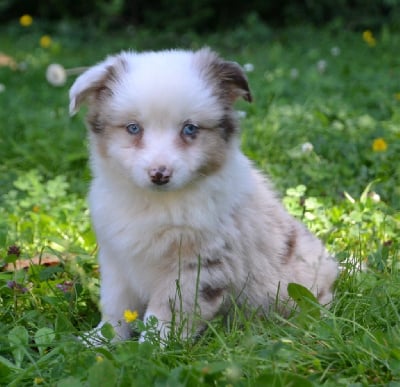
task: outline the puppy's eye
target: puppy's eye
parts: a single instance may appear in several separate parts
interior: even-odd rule
[[[140,126],[138,124],[134,123],[131,123],[126,126],[126,128],[127,132],[132,135],[136,135],[140,133],[142,130]]]
[[[199,130],[198,126],[197,126],[193,124],[185,124],[182,129],[181,134],[188,137],[194,137],[198,131]]]

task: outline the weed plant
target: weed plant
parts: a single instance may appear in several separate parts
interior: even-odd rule
[[[0,385],[19,386],[45,385],[52,386],[323,386],[400,385],[400,275],[399,266],[400,182],[400,35],[387,29],[367,33],[347,31],[339,26],[320,29],[302,27],[274,31],[251,18],[228,33],[198,37],[189,33],[179,36],[131,30],[106,35],[65,22],[58,25],[48,25],[35,20],[25,27],[16,23],[0,27],[0,260]],[[68,87],[74,82],[71,75],[60,88],[46,82],[46,67],[56,62],[67,68],[92,65],[108,54],[124,49],[157,49],[167,47],[199,48],[208,45],[245,66],[254,96],[254,104],[237,103],[241,118],[243,149],[255,164],[271,176],[289,211],[308,225],[338,258],[342,269],[336,285],[335,299],[329,310],[321,306],[299,287],[291,290],[300,311],[285,319],[274,314],[270,316],[246,315],[238,308],[226,319],[215,319],[199,339],[184,342],[172,337],[161,348],[157,334],[150,335],[145,343],[139,344],[137,338],[118,344],[112,344],[113,331],[106,325],[103,330],[104,342],[100,347],[87,346],[79,337],[98,323],[98,274],[95,239],[91,229],[85,198],[90,177],[87,166],[86,134],[83,125],[83,113],[73,118],[68,117]],[[140,321],[130,318],[137,332],[152,330]],[[31,261],[35,263],[24,269],[20,266]]]

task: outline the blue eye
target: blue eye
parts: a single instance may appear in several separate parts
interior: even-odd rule
[[[182,129],[182,133],[184,136],[193,137],[195,136],[198,131],[199,127],[193,124],[185,124]]]
[[[138,124],[134,123],[131,123],[126,126],[126,128],[127,132],[132,135],[136,135],[140,133],[141,132],[141,128]]]

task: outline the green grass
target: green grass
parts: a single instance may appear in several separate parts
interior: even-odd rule
[[[400,183],[400,86],[398,79],[400,68],[400,34],[385,29],[375,32],[376,46],[370,48],[360,33],[331,28],[319,30],[307,27],[273,31],[250,19],[248,24],[223,34],[199,38],[191,34],[177,36],[140,31],[106,34],[80,28],[65,22],[57,26],[35,23],[28,29],[13,25],[0,27],[0,50],[20,63],[18,71],[0,66],[0,82],[6,87],[0,94],[0,259],[3,264],[34,257],[59,257],[60,263],[54,266],[34,265],[26,270],[0,271],[0,385],[30,386],[35,384],[65,386],[131,385],[184,386],[218,385],[249,386],[299,386],[400,385],[400,272],[399,267]],[[254,104],[238,103],[238,109],[247,112],[242,121],[243,150],[261,169],[270,174],[291,213],[303,220],[337,256],[343,269],[337,282],[335,300],[330,310],[315,306],[308,310],[307,298],[298,303],[303,312],[286,320],[274,315],[267,319],[243,314],[238,309],[228,321],[215,320],[199,340],[183,342],[172,338],[161,351],[156,340],[140,345],[134,340],[114,345],[107,342],[100,348],[86,347],[75,337],[98,323],[98,277],[95,240],[90,225],[85,196],[90,179],[87,163],[86,135],[83,125],[83,113],[73,118],[68,117],[68,88],[74,80],[70,76],[65,86],[57,88],[47,83],[44,75],[48,63],[60,63],[67,68],[90,65],[123,48],[144,49],[179,47],[197,48],[208,44],[228,58],[255,65],[248,75],[254,98]],[[51,34],[53,45],[46,49],[39,47],[39,37],[46,33]],[[384,152],[373,151],[372,144],[376,138],[383,138],[388,146]],[[312,143],[313,149],[307,152],[302,151],[303,143]],[[327,64],[324,72],[318,70],[317,63],[322,60]]]

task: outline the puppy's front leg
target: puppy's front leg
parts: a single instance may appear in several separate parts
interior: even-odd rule
[[[131,310],[142,310],[141,304],[129,285],[126,279],[126,275],[114,262],[110,261],[100,252],[99,259],[101,263],[101,279],[100,300],[102,315],[101,321],[97,328],[101,328],[106,323],[110,323],[113,327],[116,333],[115,340],[123,340],[128,339],[131,335],[131,330],[129,326],[124,320],[124,311],[128,309]]]
[[[224,302],[227,289],[226,282],[220,280],[222,276],[218,270],[210,271],[203,268],[207,265],[199,263],[201,268],[196,264],[189,264],[177,277],[176,273],[171,273],[164,277],[162,282],[155,288],[147,308],[144,320],[147,321],[152,316],[156,317],[158,321],[157,328],[160,334],[161,339],[167,339],[172,329],[174,334],[183,339],[188,338],[197,334],[205,327],[205,321],[211,320],[220,310]],[[141,340],[145,339],[146,333],[143,334]]]

